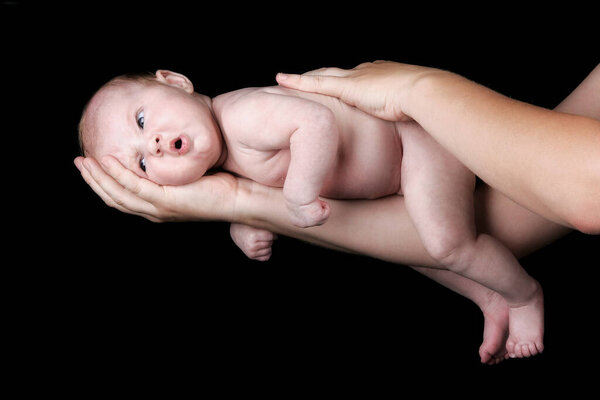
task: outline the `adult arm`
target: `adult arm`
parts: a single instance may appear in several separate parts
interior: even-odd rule
[[[596,67],[580,86],[554,111],[511,99],[453,73],[436,69],[389,62],[364,63],[352,70],[326,69],[314,71],[305,75],[277,75],[278,82],[284,86],[336,96],[346,102],[382,118],[393,120],[414,119],[440,143],[487,183],[525,207],[555,222],[589,233],[600,233],[600,123],[597,119],[600,115],[600,66]]]
[[[124,212],[142,216],[155,221],[192,220],[221,220],[254,226],[333,249],[361,254],[396,263],[420,266],[438,267],[425,250],[406,210],[403,197],[395,195],[375,200],[330,200],[331,214],[327,223],[321,226],[306,228],[298,228],[289,222],[282,189],[263,186],[250,180],[234,178],[228,174],[221,173],[214,176],[207,176],[192,184],[183,186],[161,186],[139,177],[123,167],[112,157],[103,158],[104,168],[91,158],[85,159],[78,157],[75,162],[85,180],[107,204]],[[476,192],[477,225],[480,231],[493,235],[504,243],[518,256],[523,256],[550,243],[566,233],[567,229],[551,222],[525,209],[495,190],[483,185]]]
[[[254,183],[246,182],[251,185],[243,189],[239,196],[244,207],[236,210],[235,218],[246,224],[255,226],[322,246],[353,253],[358,253],[394,263],[433,267],[439,266],[429,255],[425,249],[406,209],[403,197],[396,195],[374,200],[330,200],[331,216],[327,223],[321,226],[304,229],[298,228],[286,222],[286,216],[281,190],[262,186],[258,187]],[[482,185],[475,192],[476,219],[479,230],[495,237],[507,245],[512,252],[520,257],[545,246],[567,233],[569,229],[545,219],[532,212],[525,209],[502,194],[486,185]]]

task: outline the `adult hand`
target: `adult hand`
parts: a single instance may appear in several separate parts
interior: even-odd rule
[[[206,176],[195,182],[182,186],[162,186],[140,177],[120,164],[118,160],[110,156],[106,156],[101,159],[103,167],[93,158],[78,157],[73,161],[84,179],[96,193],[103,199],[106,204],[123,212],[144,217],[154,222],[202,220],[232,220],[239,181],[230,174],[222,173]]]
[[[276,77],[278,83],[285,87],[337,97],[346,103],[382,119],[393,121],[406,121],[412,118],[406,114],[403,106],[406,102],[412,87],[421,76],[433,73],[439,73],[443,72],[437,69],[386,61],[376,61],[372,63],[363,63],[352,69],[348,70],[336,68],[321,68],[301,75],[280,73]]]

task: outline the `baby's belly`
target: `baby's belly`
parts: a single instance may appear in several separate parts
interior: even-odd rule
[[[339,132],[339,142],[335,166],[326,179],[320,192],[323,197],[342,199],[373,199],[393,194],[400,193],[401,179],[402,143],[394,123],[375,118],[341,102],[336,98],[309,93],[284,90],[289,93],[318,102],[330,108],[335,116]],[[283,149],[267,157],[261,152],[259,159],[245,159],[244,163],[252,161],[254,167],[245,169],[255,171],[251,174],[242,174],[265,185],[281,187],[285,181],[291,155],[289,149]],[[277,87],[277,92],[283,90]]]
[[[344,199],[373,199],[401,192],[401,175],[402,147],[400,138],[393,123],[370,118],[352,126],[351,131],[344,132],[339,152],[338,164],[326,181],[321,192],[322,196],[326,197]]]

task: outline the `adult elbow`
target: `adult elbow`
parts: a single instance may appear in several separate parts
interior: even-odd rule
[[[596,235],[600,234],[600,199],[596,199],[595,205],[590,201],[578,208],[571,217],[568,222],[577,230],[586,234]]]
[[[596,235],[600,233],[600,139],[594,145],[589,147],[594,150],[591,157],[587,158],[589,161],[585,163],[586,169],[586,179],[584,184],[580,185],[580,190],[575,190],[571,193],[579,193],[571,217],[571,224],[578,230],[584,233]],[[600,131],[596,132],[600,135]]]
[[[586,218],[583,216],[571,222],[571,225],[577,230],[585,234],[596,235],[600,235],[600,221],[598,218],[592,219],[594,218]]]
[[[574,196],[576,199],[573,203],[570,214],[567,219],[570,224],[576,229],[584,233],[596,235],[600,233],[600,153],[599,160],[595,162],[596,166],[592,170],[594,171],[589,176],[592,178],[586,183],[585,188],[578,196]]]

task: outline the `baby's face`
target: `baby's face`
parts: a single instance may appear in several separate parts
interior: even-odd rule
[[[116,87],[107,88],[101,92],[95,117],[96,136],[91,154],[98,158],[104,155],[114,155],[123,165],[141,176],[163,185],[181,185],[195,181],[217,162],[221,154],[222,147],[220,131],[212,115],[208,98],[195,93],[190,94],[181,88],[158,82],[154,84],[132,83]]]

